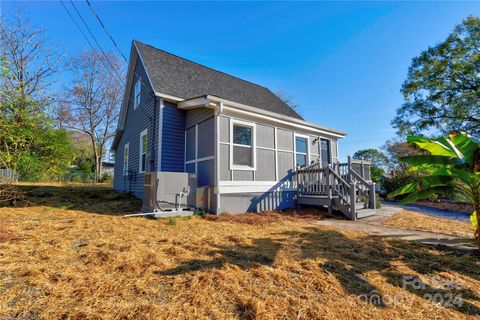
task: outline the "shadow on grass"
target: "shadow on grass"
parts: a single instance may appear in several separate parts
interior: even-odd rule
[[[63,209],[84,211],[92,213],[107,214],[120,214],[135,213],[139,212],[142,204],[140,200],[131,195],[114,191],[111,187],[103,185],[98,186],[94,185],[74,185],[56,186],[34,185],[18,185],[17,188],[24,192],[26,200],[28,200],[30,206],[46,206]]]
[[[478,269],[478,256],[457,255],[449,251],[433,251],[426,245],[376,236],[367,236],[355,239],[350,238],[339,232],[311,227],[300,232],[295,231],[280,233],[281,239],[262,238],[252,240],[252,245],[214,245],[208,254],[214,258],[207,260],[196,259],[187,261],[172,269],[156,271],[156,275],[171,276],[207,269],[222,268],[226,263],[235,265],[244,270],[258,266],[273,266],[277,255],[284,246],[292,245],[292,241],[300,250],[300,256],[294,259],[320,259],[327,261],[319,263],[319,272],[323,271],[335,275],[343,289],[351,295],[357,297],[364,296],[364,300],[380,308],[386,307],[387,297],[382,296],[381,290],[362,275],[373,271],[378,273],[391,285],[429,301],[434,294],[442,295],[443,301],[447,300],[449,294],[460,295],[461,297],[479,301],[479,297],[471,290],[464,288],[447,289],[423,283],[419,286],[413,286],[405,279],[418,279],[416,275],[400,272],[396,266],[399,262],[404,264],[418,274],[428,277],[433,277],[444,271],[457,273],[476,280],[480,280],[480,269]],[[445,307],[470,315],[480,315],[480,309],[467,301],[462,300],[462,305],[445,305]]]

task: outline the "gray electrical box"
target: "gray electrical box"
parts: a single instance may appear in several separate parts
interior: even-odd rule
[[[159,211],[186,210],[195,208],[196,195],[197,179],[196,174],[177,172],[149,172],[144,175],[145,179],[144,184],[144,197],[142,211],[147,212]]]

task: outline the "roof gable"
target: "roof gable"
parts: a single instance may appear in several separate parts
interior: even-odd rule
[[[268,89],[264,87],[235,77],[180,57],[134,40],[134,43],[137,47],[148,74],[153,87],[155,91],[184,99],[188,99],[208,94],[280,114],[304,120],[301,116]]]

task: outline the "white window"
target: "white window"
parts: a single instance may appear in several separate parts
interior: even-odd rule
[[[124,150],[123,167],[123,173],[124,175],[128,175],[129,166],[128,168],[129,160],[129,143],[126,143],[124,146]]]
[[[301,135],[297,134],[295,134],[295,167],[302,167],[308,164],[308,136]]]
[[[147,164],[147,158],[148,142],[148,138],[147,129],[146,129],[140,133],[140,161],[139,172],[143,174],[146,170]]]
[[[135,85],[134,92],[134,108],[135,110],[140,103],[141,95],[141,78],[139,78],[136,83]]]
[[[242,170],[255,170],[256,166],[255,137],[255,124],[253,123],[231,119],[230,125],[230,165],[231,169]]]

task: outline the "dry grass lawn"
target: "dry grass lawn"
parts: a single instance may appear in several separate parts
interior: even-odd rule
[[[409,211],[403,211],[394,215],[382,223],[385,225],[400,227],[407,229],[418,230],[441,233],[465,237],[472,238],[474,233],[474,229],[470,223],[448,219],[430,216],[425,214]]]
[[[313,226],[303,217],[285,218],[280,214],[260,215],[256,224],[253,218],[219,219],[185,218],[177,219],[175,224],[168,221],[100,214],[138,211],[138,202],[106,190],[41,186],[30,191],[31,206],[22,208],[0,208],[0,233],[8,235],[0,239],[0,319],[394,319],[475,319],[480,315],[480,262],[478,257],[437,250],[420,244]],[[443,307],[430,301],[434,293],[437,301],[450,299],[449,294],[461,298],[462,304]],[[413,276],[421,281],[421,288],[403,287],[402,276]],[[67,193],[75,207],[67,207],[62,198]]]

